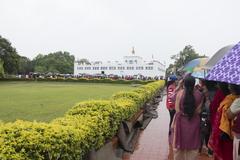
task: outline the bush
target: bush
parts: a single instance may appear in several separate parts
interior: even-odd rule
[[[144,95],[133,91],[129,91],[127,92],[119,92],[115,94],[114,94],[112,98],[115,100],[121,98],[131,99],[133,101],[140,107],[144,104],[145,100],[145,99]]]
[[[89,78],[60,78],[62,77],[56,78],[35,78],[37,79],[31,78],[4,78],[0,77],[0,81],[45,81],[62,82],[78,82],[95,83],[103,83],[120,84],[143,84],[141,85],[147,84],[152,82],[154,81],[150,81],[134,80],[121,80],[123,79],[116,80],[105,78],[106,79],[93,78],[87,79]]]
[[[38,160],[45,159],[70,159],[67,157],[71,154],[72,158],[80,159],[84,154],[84,139],[88,136],[87,131],[83,130],[79,131],[73,127],[54,124],[50,124],[33,122],[19,121],[14,122],[6,124],[1,127],[0,133],[1,137],[0,148],[0,159],[12,160],[27,159],[27,160],[38,159]]]
[[[3,64],[4,64],[2,59],[0,57],[0,78],[4,78],[4,69]]]
[[[110,101],[104,101],[98,100],[100,101],[90,101],[82,102],[78,104],[71,109],[66,113],[66,116],[86,116],[86,115],[94,117],[101,117],[102,122],[98,125],[105,125],[100,127],[104,129],[102,132],[101,130],[101,132],[104,137],[109,138],[112,132],[111,131],[111,126],[112,128],[111,122],[112,124],[111,117],[113,117],[114,111],[112,106],[110,103]]]
[[[121,121],[130,119],[139,109],[142,105],[152,98],[160,88],[164,85],[164,81],[157,81],[148,84],[129,92],[121,92],[117,93],[109,100],[95,100],[82,102],[76,105],[66,113],[64,117],[58,118],[49,123],[32,122],[22,121],[17,121],[13,123],[2,123],[0,120],[0,159],[5,160],[28,160],[35,159],[39,160],[43,159],[52,160],[59,159],[64,160],[79,159],[79,160],[83,159],[84,155],[92,149],[99,149],[105,142],[116,134]],[[74,81],[76,79],[70,79]]]

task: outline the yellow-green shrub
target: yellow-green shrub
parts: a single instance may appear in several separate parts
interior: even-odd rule
[[[119,92],[115,94],[114,94],[112,98],[115,100],[119,98],[124,98],[133,100],[133,101],[139,105],[140,108],[141,104],[142,106],[145,100],[145,97],[142,95],[136,92],[132,91],[128,91],[126,92]]]
[[[52,121],[52,124],[55,124],[65,126],[70,126],[77,130],[81,135],[84,134],[84,140],[81,140],[81,147],[84,151],[89,150],[92,148],[99,148],[104,144],[106,136],[105,132],[108,130],[109,130],[109,125],[108,120],[104,119],[104,118],[101,114],[97,114],[97,112],[94,113],[90,115],[78,115],[72,116],[66,115],[65,117],[59,118],[56,119]]]
[[[125,97],[125,98],[112,99],[111,102],[112,106],[114,106],[115,116],[116,118],[117,116],[118,122],[119,123],[124,120],[128,120],[130,118],[139,110],[139,106],[136,102],[131,99],[129,99]]]
[[[112,127],[112,121],[111,117],[114,117],[114,110],[111,104],[110,105],[110,101],[104,100],[93,101],[95,100],[91,101],[88,101],[82,102],[78,104],[71,109],[66,113],[66,116],[85,116],[87,115],[93,117],[100,117],[102,122],[100,122],[99,126],[101,125],[105,125],[100,127],[104,129],[102,132],[101,132],[105,138],[112,136]]]
[[[43,159],[75,159],[73,158],[79,159],[83,156],[85,152],[83,144],[84,140],[88,135],[89,130],[82,130],[80,131],[71,126],[66,126],[55,124],[51,124],[32,122],[21,121],[17,121],[14,123],[8,123],[3,126],[0,131],[1,138],[0,145],[0,159],[14,160],[25,159],[31,160],[34,159],[40,160]]]

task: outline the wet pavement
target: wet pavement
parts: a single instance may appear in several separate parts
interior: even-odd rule
[[[161,101],[157,110],[158,112],[158,117],[157,119],[153,119],[144,131],[142,131],[139,137],[135,150],[132,154],[130,153],[125,153],[123,159],[124,160],[171,160],[172,158],[172,153],[168,144],[168,133],[169,117],[169,113],[165,105],[166,97],[164,97],[162,103]],[[208,157],[205,151],[199,155],[199,160],[212,160],[214,159]]]

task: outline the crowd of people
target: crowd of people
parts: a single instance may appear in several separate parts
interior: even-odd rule
[[[189,74],[179,78],[173,75],[168,78],[167,87],[167,96],[166,105],[170,115],[169,134],[169,142],[170,146],[173,150],[173,154],[174,160],[196,160],[203,147],[205,147],[208,151],[208,155],[212,157],[215,160],[240,160],[240,150],[239,146],[240,142],[240,85],[230,84],[223,82],[208,81],[203,79],[196,79]]]

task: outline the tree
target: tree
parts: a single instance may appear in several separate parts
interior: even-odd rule
[[[55,73],[68,73],[72,74],[73,73],[74,65],[74,56],[69,53],[70,52],[66,52],[58,51],[60,52],[51,53],[47,55],[44,55],[40,54],[33,60],[34,70],[35,72],[46,73],[50,72]]]
[[[206,55],[202,56],[197,53],[196,52],[191,45],[187,45],[189,46],[185,46],[184,49],[177,54],[172,56],[171,59],[175,60],[174,64],[176,68],[180,68],[186,64],[190,61],[197,58],[207,57],[205,56]]]
[[[176,71],[174,70],[176,70],[174,65],[172,64],[170,64],[168,68],[166,70],[166,75],[170,75]]]
[[[88,59],[82,58],[84,59],[80,59],[78,62],[78,63],[83,64],[90,64],[90,63]]]
[[[178,71],[185,65],[190,61],[197,58],[202,58],[207,56],[204,55],[200,55],[197,53],[196,52],[191,45],[188,45],[184,47],[184,49],[177,54],[172,56],[172,57],[170,58],[174,60],[174,64],[170,64],[168,68],[167,69],[167,75],[171,74],[171,72],[176,72]]]
[[[13,74],[17,73],[18,69],[18,64],[20,56],[17,53],[16,49],[12,47],[10,42],[6,39],[1,36],[0,37],[0,57],[4,63],[3,64],[4,71],[9,74]]]
[[[4,73],[3,62],[0,57],[0,78],[4,77]]]
[[[29,72],[33,72],[33,64],[31,60],[29,58],[25,57],[20,57],[19,60],[18,73],[21,74],[28,74]]]

